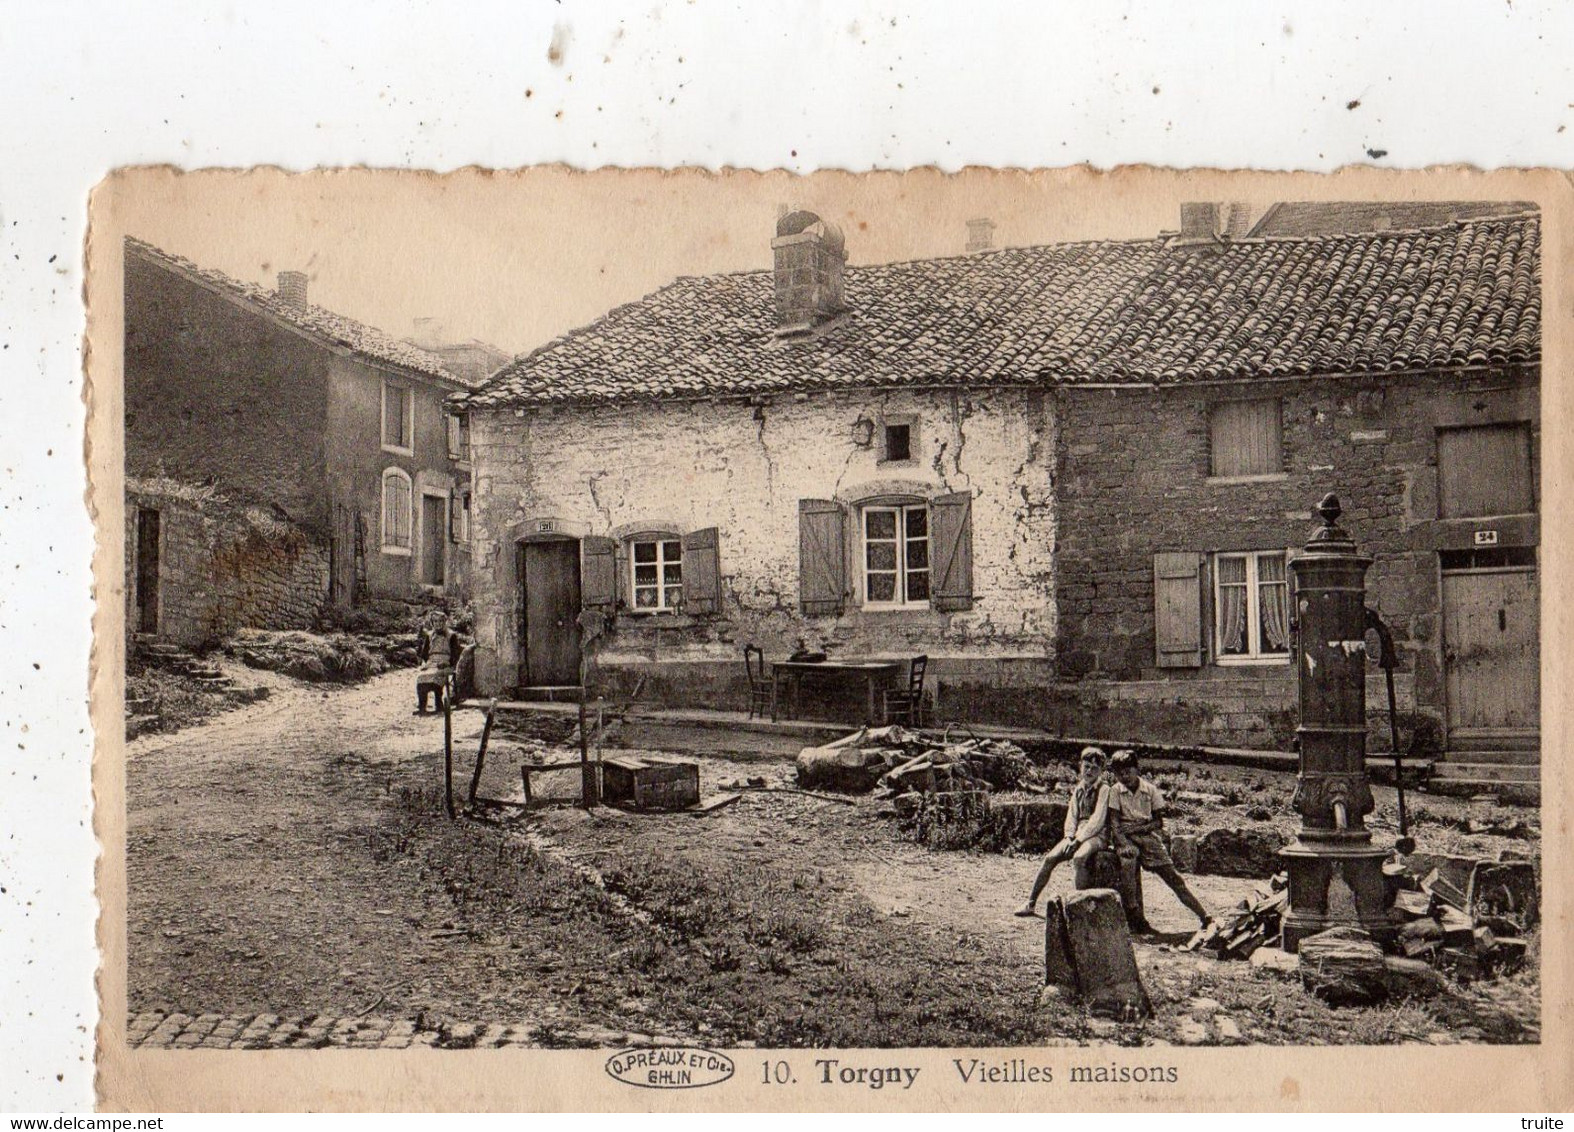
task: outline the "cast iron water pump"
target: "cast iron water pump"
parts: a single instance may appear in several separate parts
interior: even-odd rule
[[[1366,740],[1365,696],[1367,611],[1365,604],[1365,573],[1373,560],[1358,553],[1351,536],[1336,523],[1342,511],[1336,495],[1328,494],[1316,510],[1324,522],[1291,565],[1297,629],[1293,654],[1299,685],[1299,777],[1292,804],[1303,819],[1297,838],[1281,851],[1289,871],[1289,910],[1284,921],[1284,948],[1294,952],[1303,938],[1335,926],[1357,926],[1386,944],[1398,929],[1382,867],[1391,850],[1375,846],[1364,822],[1375,806],[1365,766]]]

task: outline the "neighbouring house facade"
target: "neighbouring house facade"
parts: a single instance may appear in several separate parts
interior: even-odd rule
[[[455,398],[471,429],[476,493],[475,589],[480,679],[493,692],[577,681],[579,608],[613,615],[596,657],[606,684],[642,679],[645,695],[706,707],[738,703],[744,642],[781,659],[801,641],[841,656],[928,656],[944,716],[1043,727],[1063,734],[1285,749],[1293,737],[1294,679],[1287,662],[1294,619],[1287,562],[1314,526],[1310,509],[1332,489],[1372,566],[1370,598],[1399,639],[1402,720],[1434,746],[1456,751],[1536,743],[1539,390],[1539,218],[1528,214],[1447,222],[1433,227],[1293,238],[1232,236],[1216,206],[1185,206],[1180,233],[1158,239],[1001,249],[947,259],[847,268],[840,234],[809,212],[779,221],[772,271],[683,279],[509,364],[481,389]]]
[[[513,357],[508,352],[487,342],[473,338],[460,341],[451,341],[441,321],[430,316],[415,319],[414,333],[407,341],[412,345],[440,359],[447,369],[467,385],[477,386]]]
[[[276,292],[245,283],[130,239],[125,250],[125,427],[127,480],[166,481],[193,489],[211,487],[233,507],[263,506],[301,534],[311,555],[322,554],[328,565],[314,604],[346,607],[371,599],[410,599],[465,595],[469,573],[469,472],[463,424],[444,409],[444,398],[468,387],[435,356],[307,301],[307,278],[299,272],[281,272]],[[168,557],[161,539],[182,523],[172,502],[168,521],[148,498],[127,502],[138,528],[128,532],[129,580],[158,578]],[[157,604],[144,598],[137,622],[161,633],[159,608],[176,599],[170,577]]]

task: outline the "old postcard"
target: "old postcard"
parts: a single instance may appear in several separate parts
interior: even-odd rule
[[[543,169],[506,173],[120,171],[94,194],[89,253],[91,459],[99,548],[94,692],[102,947],[99,1092],[107,1109],[1567,1109],[1571,1096],[1567,712],[1567,535],[1568,428],[1570,185],[1557,173],[1352,172],[1330,177],[1144,170],[813,175]]]

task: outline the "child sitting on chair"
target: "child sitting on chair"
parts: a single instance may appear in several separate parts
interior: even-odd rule
[[[1080,776],[1067,808],[1063,839],[1053,847],[1045,859],[1035,879],[1027,903],[1014,914],[1020,917],[1036,916],[1036,902],[1059,864],[1071,859],[1076,871],[1078,888],[1085,885],[1089,858],[1104,845],[1103,835],[1108,787],[1102,781],[1106,757],[1099,747],[1088,746],[1080,753]]]
[[[431,615],[426,629],[421,632],[416,654],[423,663],[416,676],[416,689],[418,705],[414,715],[425,715],[428,694],[435,696],[434,710],[442,710],[446,685],[454,670],[453,666],[459,650],[457,635],[449,628],[446,613],[439,610]]]

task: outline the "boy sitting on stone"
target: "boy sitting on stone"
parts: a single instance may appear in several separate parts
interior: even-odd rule
[[[1079,888],[1086,887],[1088,863],[1093,853],[1103,847],[1104,817],[1107,787],[1102,780],[1105,767],[1105,755],[1099,747],[1088,746],[1080,753],[1080,776],[1067,808],[1063,839],[1053,847],[1046,857],[1034,882],[1027,903],[1014,914],[1020,917],[1036,916],[1035,904],[1058,865],[1068,860],[1073,862]]]
[[[1173,863],[1161,835],[1165,800],[1156,785],[1140,776],[1135,752],[1120,749],[1110,758],[1109,768],[1115,780],[1099,801],[1102,811],[1089,819],[1089,825],[1108,819],[1108,835],[1123,858],[1135,857],[1138,865],[1158,876],[1175,894],[1183,905],[1196,915],[1205,930],[1212,922],[1213,918],[1187,885]],[[1132,928],[1139,933],[1150,933],[1153,929],[1142,920]]]

